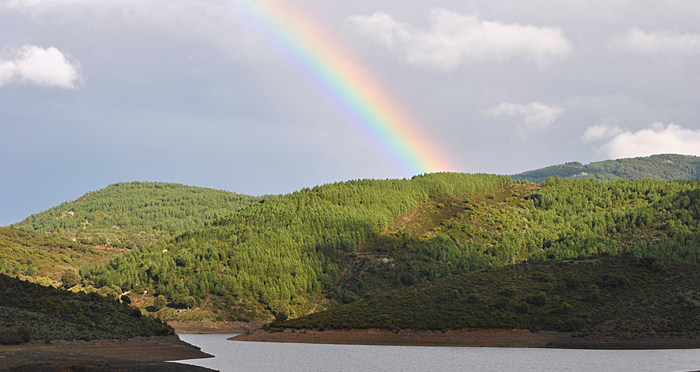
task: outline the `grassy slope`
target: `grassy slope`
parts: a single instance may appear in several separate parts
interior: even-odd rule
[[[73,293],[49,287],[45,287],[0,274],[0,333],[7,333],[5,327],[30,329],[32,339],[89,339],[122,338],[141,336],[166,335],[174,334],[172,328],[161,322],[141,315],[141,311],[97,294]]]
[[[240,208],[256,201],[257,198],[224,191],[167,183],[147,182],[116,183],[100,190],[89,193],[74,201],[64,203],[43,212],[31,216],[12,227],[28,231],[45,233],[93,245],[107,245],[119,247],[130,247],[143,246],[151,242],[164,238],[168,238],[184,231],[201,227],[205,222],[234,213]]]
[[[50,282],[57,283],[65,271],[69,269],[79,270],[83,266],[103,263],[121,252],[116,249],[99,249],[91,246],[69,241],[55,237],[48,237],[44,235],[6,227],[0,227],[0,273],[35,280],[42,280],[46,285]]]
[[[700,178],[700,157],[670,154],[664,154],[645,157],[611,160],[590,163],[586,165],[576,162],[557,165],[521,173],[511,176],[516,180],[527,180],[531,182],[539,183],[550,177],[608,180],[617,179],[639,179],[646,178],[662,180],[687,179],[695,179]]]
[[[648,259],[638,259],[630,255],[535,263],[526,263],[462,274],[424,284],[383,293],[368,299],[337,307],[330,310],[291,320],[279,325],[298,328],[351,328],[430,329],[493,328],[570,331],[613,332],[663,332],[700,331],[700,271],[698,265]]]

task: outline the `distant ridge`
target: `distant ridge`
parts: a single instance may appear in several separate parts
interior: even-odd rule
[[[585,165],[578,162],[570,162],[516,174],[510,176],[515,180],[526,180],[530,182],[539,183],[550,177],[605,180],[622,179],[638,179],[647,178],[661,180],[676,180],[683,179],[688,180],[700,178],[700,157],[689,155],[667,154],[661,154],[644,157],[631,158],[594,162]]]

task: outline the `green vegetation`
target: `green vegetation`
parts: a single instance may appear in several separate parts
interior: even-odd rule
[[[279,312],[294,316],[316,310],[324,296],[334,297],[335,281],[351,255],[371,237],[376,237],[396,219],[409,213],[419,205],[435,198],[446,196],[468,195],[496,190],[511,183],[510,178],[502,176],[450,174],[446,173],[415,177],[411,180],[368,180],[345,182],[302,190],[285,196],[266,199],[242,209],[230,217],[210,222],[206,228],[188,232],[177,237],[171,242],[163,242],[116,257],[106,265],[82,271],[83,278],[97,286],[115,286],[141,293],[146,290],[153,295],[164,295],[173,306],[184,307],[183,298],[192,295],[200,305],[211,295],[210,306],[219,313],[206,316],[218,319],[246,320],[253,318],[270,318]],[[184,319],[183,311],[170,311],[171,307],[161,311],[161,317]]]
[[[539,184],[517,181],[505,176],[440,173],[399,180],[359,180],[306,188],[292,194],[255,199],[225,192],[169,184],[137,182],[113,185],[31,217],[13,228],[0,228],[0,271],[47,285],[59,286],[74,292],[94,292],[127,301],[165,320],[219,320],[288,319],[319,311],[338,303],[353,304],[381,293],[485,269],[531,262],[550,262],[625,253],[662,260],[693,264],[700,264],[700,181],[617,180],[605,181],[553,177]],[[512,305],[523,312],[549,304],[552,294],[543,289]],[[450,292],[451,296],[475,305],[488,304],[491,297],[479,292]],[[680,169],[693,162],[693,157],[662,156],[646,158],[644,164],[672,161]],[[620,174],[620,169],[637,169],[633,159],[622,159],[623,168],[606,168],[608,163],[592,166]],[[591,299],[604,294],[590,290]],[[33,234],[16,228],[41,231]],[[92,247],[80,242],[108,246]],[[570,311],[568,301],[561,310]]]
[[[370,298],[292,320],[276,321],[273,326],[300,328],[356,328],[423,329],[437,330],[471,328],[493,328],[588,332],[626,332],[641,333],[664,332],[700,332],[700,267],[696,264],[690,264],[646,258],[640,259],[628,254],[572,260],[524,263],[458,275],[411,287],[383,293]]]
[[[0,274],[0,342],[8,344],[27,342],[30,338],[34,340],[67,339],[87,339],[124,338],[140,336],[170,335],[174,333],[172,328],[158,320],[147,316],[143,316],[140,310],[118,302],[111,298],[103,297],[97,294],[75,293],[42,286]]]
[[[87,244],[131,248],[140,246],[202,226],[205,222],[230,215],[242,207],[256,201],[257,198],[224,191],[166,183],[140,182],[114,184],[104,189],[89,193],[72,202],[67,202],[41,213],[33,215],[12,227],[28,231],[46,233]]]
[[[168,242],[163,241],[114,258],[107,264],[80,271],[84,282],[102,288],[114,287],[140,295],[147,292],[150,298],[136,298],[137,303],[154,305],[153,296],[163,295],[169,304],[157,313],[164,319],[192,319],[247,320],[256,318],[295,317],[322,309],[327,301],[349,303],[378,293],[484,268],[515,264],[524,260],[535,261],[562,260],[623,252],[696,264],[700,261],[700,181],[621,180],[608,182],[551,178],[541,185],[517,184],[506,177],[444,173],[415,177],[411,180],[359,181],[332,184],[260,201],[227,218],[212,221],[204,228],[187,232]]]
[[[526,260],[541,261],[585,257],[602,253],[616,254],[627,250],[638,256],[649,256],[692,263],[700,263],[700,181],[683,181],[623,180],[604,182],[592,180],[583,181],[552,178],[540,185],[513,184],[487,194],[455,198],[444,198],[421,205],[407,218],[398,219],[384,234],[370,238],[361,251],[347,266],[338,283],[340,292],[350,291],[362,298],[385,291],[477,269],[517,263]]]
[[[91,246],[54,237],[49,237],[36,233],[32,233],[6,227],[0,227],[0,273],[32,280],[48,285],[58,283],[66,270],[73,269],[78,270],[84,265],[103,263],[120,252],[114,249],[108,250],[95,248]]]
[[[593,162],[587,165],[575,162],[552,166],[522,173],[511,176],[516,180],[527,180],[538,184],[550,177],[605,180],[622,179],[638,179],[647,178],[661,180],[696,179],[700,178],[700,157],[669,154],[644,157]]]

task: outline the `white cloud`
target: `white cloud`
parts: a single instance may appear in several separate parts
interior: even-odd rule
[[[525,136],[526,132],[539,130],[539,131],[547,129],[553,123],[565,112],[564,108],[557,106],[551,106],[538,102],[532,102],[526,105],[513,103],[504,102],[489,109],[482,111],[483,115],[491,117],[516,117],[523,120],[524,124],[517,126],[516,131],[521,136]]]
[[[676,30],[658,29],[646,32],[637,28],[630,28],[625,34],[616,36],[610,40],[609,47],[614,50],[618,50],[630,53],[647,56],[661,54],[671,54],[687,56],[700,54],[700,34],[686,32],[684,33]]]
[[[700,130],[687,129],[673,123],[666,125],[662,123],[653,123],[649,128],[636,131],[624,131],[618,127],[608,127],[601,125],[589,127],[583,137],[584,141],[603,142],[598,149],[601,154],[610,158],[623,158],[645,156],[666,153],[674,153],[700,156]]]
[[[435,9],[430,12],[430,29],[417,28],[412,25],[398,22],[390,14],[379,12],[366,16],[355,15],[347,18],[347,23],[390,48],[401,48],[408,63],[446,70],[454,69],[464,62],[502,61],[516,58],[524,58],[541,66],[546,65],[554,60],[563,58],[570,54],[572,49],[571,44],[559,28],[514,24],[508,24],[492,21],[483,21],[475,16],[458,14],[444,9]]]
[[[622,128],[615,126],[610,126],[602,124],[598,125],[594,125],[588,128],[585,132],[582,138],[585,142],[597,142],[609,139],[623,132]]]
[[[619,119],[615,117],[610,117],[602,120],[600,124],[590,126],[586,130],[581,138],[585,142],[601,142],[610,139],[625,131],[619,125]]]
[[[4,57],[0,57],[0,86],[13,82],[28,83],[43,86],[70,89],[75,89],[82,80],[80,72],[81,70],[79,62],[68,57],[54,47],[43,48],[38,46],[26,45],[21,48],[10,50]]]

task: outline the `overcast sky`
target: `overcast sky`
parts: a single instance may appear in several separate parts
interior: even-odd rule
[[[0,0],[0,225],[6,225],[112,183],[137,180],[174,182],[256,195],[291,192],[302,187],[350,179],[411,177],[390,159],[382,145],[352,124],[308,75],[266,31],[272,30],[243,12],[247,0]],[[568,161],[582,162],[665,153],[700,154],[700,1],[557,0],[467,1],[435,0],[373,1],[278,0],[318,24],[325,37],[350,56],[418,123],[427,143],[437,144],[457,172],[510,174]]]

